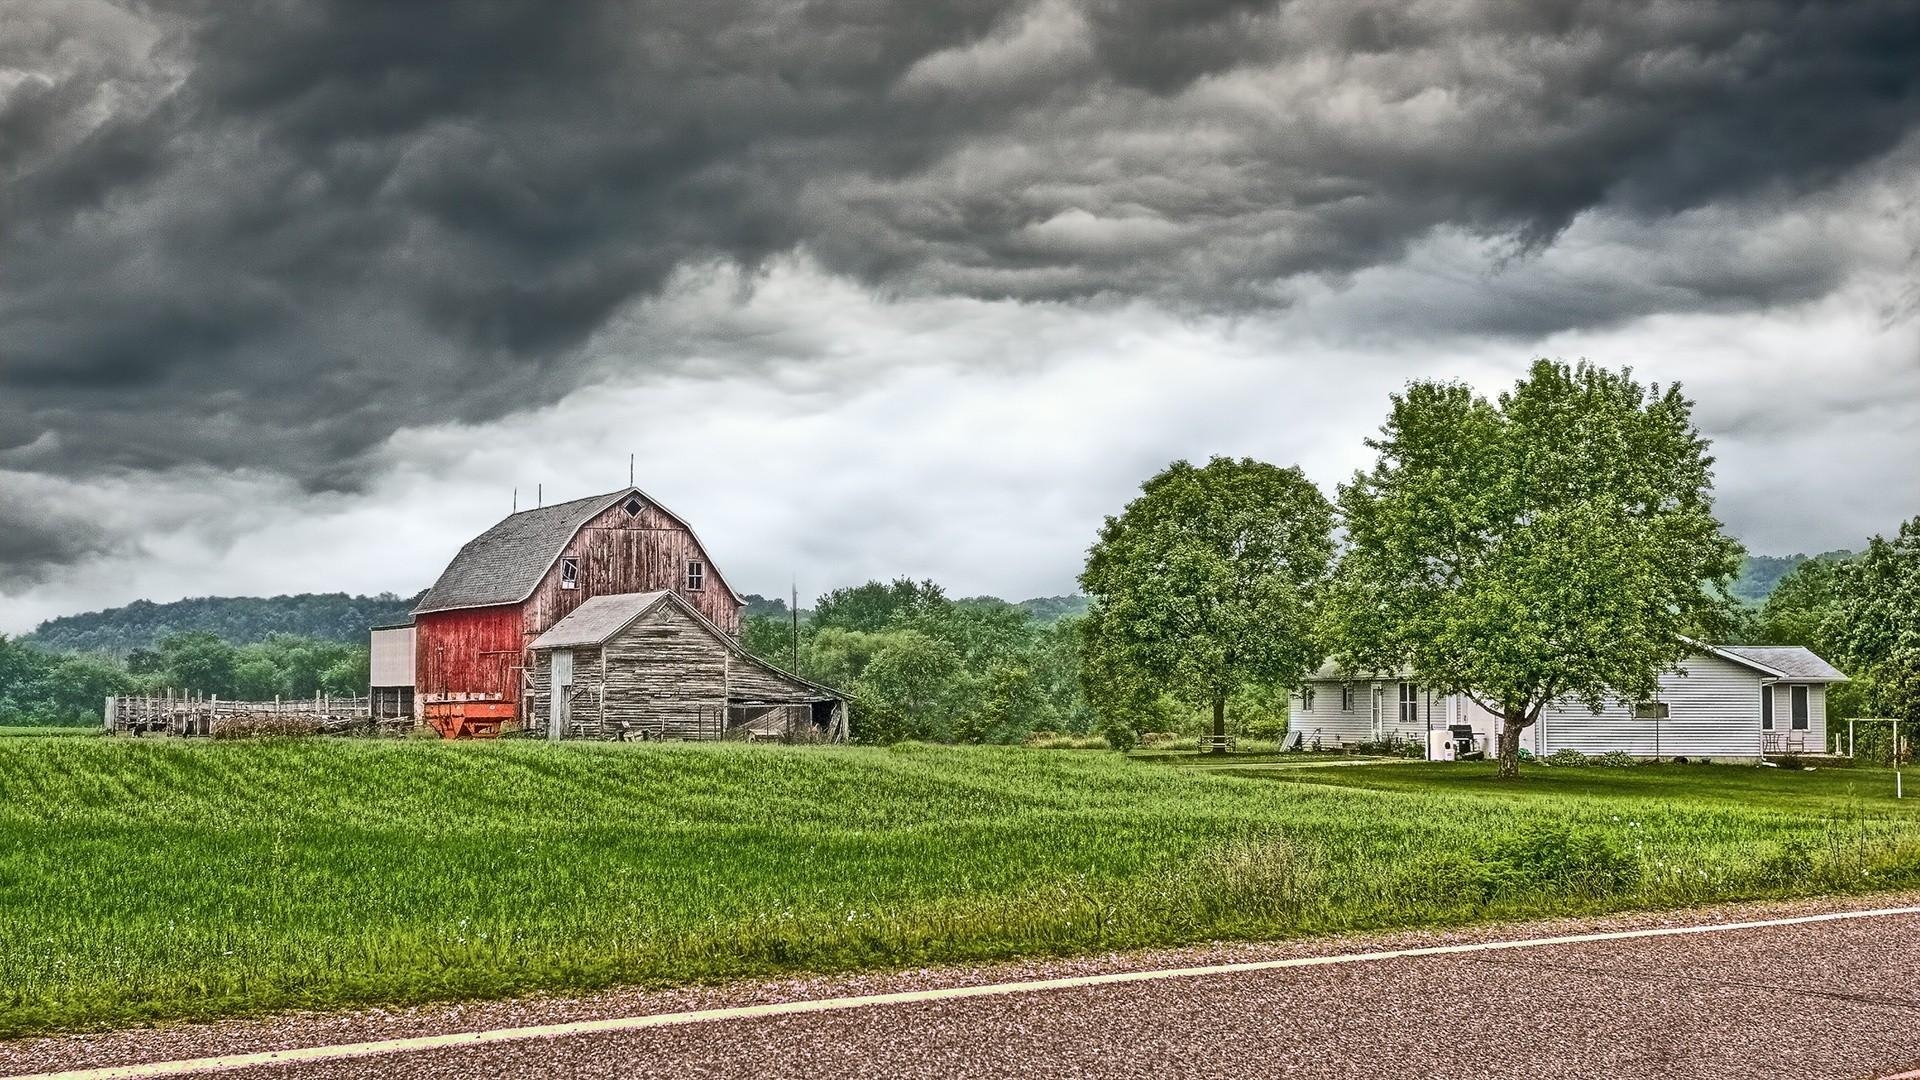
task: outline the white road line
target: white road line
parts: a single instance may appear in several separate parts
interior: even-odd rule
[[[530,1040],[855,1009],[1051,991],[1129,983],[1528,948],[1722,932],[1894,916],[1920,915],[1920,905],[1740,922],[1606,932],[1357,953],[1082,976],[764,1004],[404,1038],[5,1077],[0,1080],[140,1080],[236,1070],[270,1065],[334,1061]]]

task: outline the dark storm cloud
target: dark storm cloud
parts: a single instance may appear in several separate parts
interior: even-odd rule
[[[364,0],[155,4],[14,0],[0,29],[0,450],[52,445],[29,466],[44,473],[196,464],[278,470],[315,489],[355,484],[355,456],[407,424],[490,418],[564,395],[585,369],[580,347],[627,303],[657,292],[679,268],[717,261],[748,266],[796,249],[883,292],[1048,300],[1118,296],[1211,310],[1277,303],[1298,275],[1336,278],[1394,261],[1439,227],[1541,249],[1590,208],[1645,222],[1708,205],[1768,207],[1819,189],[1889,151],[1914,127],[1920,32],[1912,3],[1490,3],[987,0],[414,5]],[[1465,322],[1476,332],[1531,332],[1703,301],[1717,307],[1820,296],[1845,270],[1830,256],[1794,273],[1661,264],[1662,280],[1615,308],[1591,295],[1536,297],[1508,318],[1484,309]],[[15,506],[0,503],[1,565],[59,557],[38,548]]]

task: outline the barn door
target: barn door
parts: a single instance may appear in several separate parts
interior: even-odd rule
[[[569,719],[571,690],[573,683],[573,652],[569,650],[554,650],[551,659],[551,678],[548,741],[558,741],[564,736]]]

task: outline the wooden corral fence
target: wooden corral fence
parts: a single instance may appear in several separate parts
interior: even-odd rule
[[[260,734],[348,734],[403,733],[412,726],[412,717],[376,717],[370,697],[318,695],[311,699],[280,699],[257,702],[224,700],[216,696],[171,692],[163,696],[141,695],[110,696],[105,700],[104,729],[115,734],[190,737],[215,737]]]

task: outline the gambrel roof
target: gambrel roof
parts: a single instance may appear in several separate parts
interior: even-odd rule
[[[631,487],[609,493],[514,513],[463,546],[412,612],[416,614],[526,602],[582,526],[632,495],[684,526],[686,522],[641,490]],[[686,525],[696,545],[704,552],[705,547]],[[708,570],[720,577],[708,556]]]

